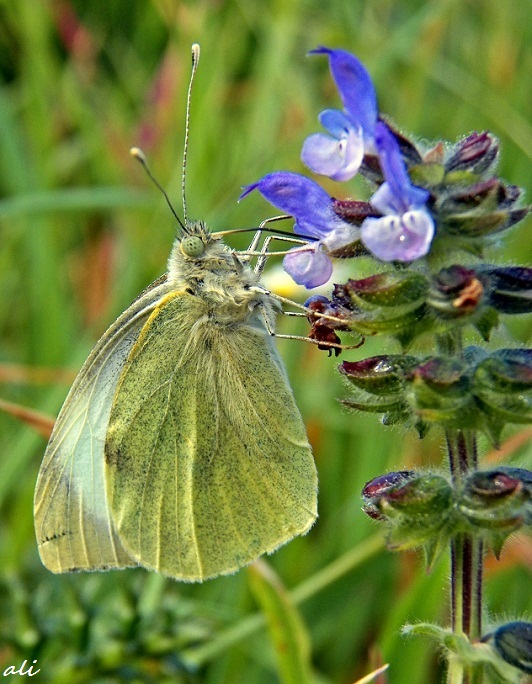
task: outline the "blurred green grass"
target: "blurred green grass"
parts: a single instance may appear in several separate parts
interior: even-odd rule
[[[125,2],[11,0],[0,7],[0,398],[56,415],[69,384],[32,378],[31,368],[78,369],[98,336],[143,287],[163,272],[175,229],[165,203],[127,153],[132,144],[143,147],[156,174],[179,206],[182,139],[191,42],[202,44],[202,58],[193,96],[187,191],[189,215],[206,220],[214,230],[257,225],[271,210],[257,195],[237,204],[240,187],[274,169],[303,170],[298,155],[304,136],[317,130],[316,116],[325,106],[339,106],[325,60],[304,55],[319,44],[348,49],[364,61],[375,81],[381,109],[405,130],[427,139],[455,139],[473,130],[489,129],[502,140],[501,174],[510,182],[527,188],[532,144],[529,104],[531,5],[518,0],[422,1],[269,0],[259,3],[156,0]],[[32,510],[33,489],[45,443],[25,426],[0,413],[0,669],[37,658],[42,682],[275,682],[279,679],[271,644],[263,627],[248,634],[246,616],[258,610],[248,586],[246,571],[199,586],[180,585],[140,571],[55,578],[40,565],[33,533]],[[419,444],[413,436],[382,429],[374,418],[344,413],[335,399],[345,392],[335,371],[336,362],[312,348],[282,341],[280,347],[315,450],[320,478],[320,520],[307,537],[296,540],[268,559],[289,589],[310,581],[376,532],[360,510],[360,487],[375,474],[414,463],[438,464],[442,456],[436,434]],[[440,681],[439,665],[427,642],[402,640],[397,631],[406,620],[446,619],[445,562],[427,577],[415,557],[376,553],[316,590],[299,606],[310,640],[315,682],[352,682],[381,658],[392,663],[389,682],[414,684]],[[487,604],[494,615],[532,612],[523,540],[498,571],[493,565],[487,583]],[[529,264],[532,246],[520,225],[497,250],[497,257],[508,263]],[[511,321],[511,332],[523,341],[530,337],[530,321]],[[191,667],[197,645],[212,651],[196,672]],[[14,364],[30,372],[27,382],[10,380]],[[367,357],[381,348],[373,340],[359,353]],[[283,331],[300,332],[291,321],[280,321]],[[367,191],[354,183],[353,194]]]

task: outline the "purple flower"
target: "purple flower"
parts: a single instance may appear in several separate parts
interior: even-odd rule
[[[275,172],[244,188],[241,199],[256,188],[271,204],[295,218],[294,232],[310,240],[308,244],[291,249],[284,259],[284,268],[297,283],[313,288],[326,283],[333,273],[330,253],[361,240],[369,252],[382,261],[413,261],[428,254],[435,230],[434,221],[425,207],[430,195],[425,189],[412,185],[396,138],[383,122],[379,121],[375,92],[369,75],[361,63],[348,52],[320,47],[313,53],[328,54],[331,72],[340,92],[345,111],[324,110],[319,119],[331,135],[320,133],[312,135],[305,141],[301,158],[312,170],[340,181],[347,180],[356,174],[366,153],[378,154],[385,181],[373,196],[370,203],[373,215],[368,216],[358,226],[343,220],[334,210],[334,200],[316,183],[301,175],[288,172]]]
[[[320,122],[330,135],[319,133],[309,136],[303,145],[301,157],[306,166],[315,172],[327,176],[336,181],[344,181],[353,177],[357,172],[366,151],[372,148],[375,127],[377,120],[377,105],[375,91],[370,77],[364,66],[351,54],[342,50],[336,50],[320,47],[310,54],[327,54],[329,58],[330,70],[338,88],[344,107],[344,111],[328,109],[322,112],[319,117]]]
[[[361,239],[368,250],[375,256],[384,261],[403,261],[407,262],[419,259],[428,253],[435,231],[434,221],[425,206],[429,196],[428,191],[411,184],[396,138],[382,121],[375,128],[375,141],[385,181],[374,194],[369,202],[385,215],[379,218],[371,217],[365,219],[361,227]]]
[[[288,172],[275,172],[265,176],[256,183],[245,187],[240,200],[256,188],[272,204],[295,219],[294,232],[299,235],[316,239],[312,243],[291,249],[284,259],[284,268],[296,282],[310,289],[323,284],[328,281],[332,274],[332,263],[327,252],[351,243],[359,238],[359,229],[345,222],[334,213],[332,200],[326,192],[313,181],[301,175]]]

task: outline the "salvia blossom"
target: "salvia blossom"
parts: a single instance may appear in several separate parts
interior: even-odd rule
[[[294,228],[296,234],[316,239],[313,243],[292,249],[284,260],[284,268],[296,282],[310,289],[318,286],[328,281],[332,274],[333,266],[327,253],[359,239],[359,229],[343,220],[333,211],[333,201],[319,185],[304,176],[288,172],[276,172],[267,175],[256,183],[245,187],[241,199],[256,188],[271,203],[282,211],[293,216],[296,222]]]
[[[376,127],[376,144],[385,181],[370,199],[370,203],[382,212],[382,217],[367,217],[361,225],[361,239],[368,250],[375,256],[384,261],[414,261],[428,254],[435,230],[434,221],[425,206],[430,194],[427,190],[412,185],[401,156],[399,146],[395,138],[383,122],[379,122]]]
[[[327,109],[320,116],[320,120],[330,135],[319,133],[311,135],[304,143],[301,156],[303,162],[313,171],[337,181],[349,180],[358,172],[366,156],[377,156],[384,180],[367,205],[366,217],[357,224],[344,219],[336,210],[335,201],[316,183],[301,175],[284,171],[271,173],[245,188],[241,198],[256,188],[273,206],[295,217],[295,234],[315,240],[311,244],[291,250],[284,260],[284,267],[296,282],[310,288],[324,284],[332,276],[332,264],[329,254],[359,241],[374,257],[386,262],[411,262],[427,255],[435,232],[435,223],[426,206],[430,196],[429,191],[412,184],[398,143],[392,131],[378,116],[375,90],[368,73],[359,60],[348,52],[320,47],[312,53],[328,55],[332,75],[339,90],[344,107],[343,111]]]
[[[319,133],[309,136],[303,145],[301,159],[313,172],[327,176],[336,181],[347,181],[358,172],[365,153],[373,150],[374,131],[377,120],[377,104],[375,91],[370,77],[364,66],[351,54],[342,50],[336,50],[320,47],[310,54],[328,54],[330,69],[339,91],[344,107],[344,111],[328,109],[322,112],[319,117],[320,122],[330,135]]]

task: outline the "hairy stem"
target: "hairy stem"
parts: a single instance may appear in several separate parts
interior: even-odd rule
[[[464,634],[471,640],[477,639],[481,636],[483,557],[482,542],[471,535],[463,533],[454,537],[451,543],[451,621],[452,629],[457,635]],[[476,438],[473,433],[449,430],[446,435],[453,482],[459,486],[466,474],[477,468]],[[479,672],[462,670],[456,663],[449,671],[448,684],[475,684],[481,681]]]
[[[458,635],[465,635],[473,641],[481,636],[483,561],[482,541],[462,532],[453,538],[451,544],[451,624],[453,632]],[[478,468],[478,460],[476,435],[473,431],[448,428],[445,433],[449,460],[449,466],[454,486],[460,487],[465,477]],[[482,673],[476,668],[469,668],[454,660],[449,667],[447,680],[449,684],[481,684]],[[452,335],[441,336],[438,340],[439,351],[450,356],[460,356],[463,348],[460,332]]]

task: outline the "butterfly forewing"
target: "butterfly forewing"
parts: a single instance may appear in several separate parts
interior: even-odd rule
[[[105,478],[113,520],[123,546],[138,564],[181,580],[194,581],[231,572],[309,529],[315,520],[317,484],[315,467],[301,418],[286,379],[283,366],[256,310],[245,323],[221,326],[211,320],[205,303],[198,296],[176,291],[162,301],[142,331],[123,370],[115,396],[107,432]]]
[[[139,297],[104,334],[82,368],[65,402],[57,420],[41,466],[35,493],[35,526],[40,555],[45,567],[54,572],[61,572],[125,567],[138,564],[123,548],[115,529],[106,494],[104,466],[104,447],[112,402],[124,363],[156,304],[169,288],[162,278]]]

